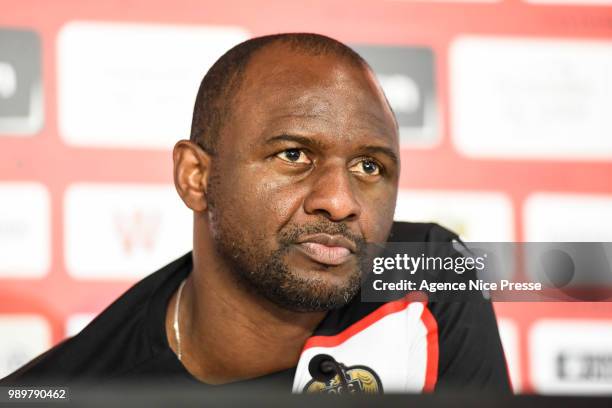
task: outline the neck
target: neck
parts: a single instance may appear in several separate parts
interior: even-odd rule
[[[304,343],[325,315],[325,312],[307,313],[297,313],[280,308],[272,303],[236,284],[231,271],[225,270],[222,264],[214,262],[216,254],[206,250],[201,253],[196,249],[210,246],[194,245],[194,269],[188,278],[182,293],[179,311],[179,320],[182,360],[183,365],[193,376],[206,383],[221,384],[256,377],[294,367],[297,363]],[[177,347],[173,326],[176,292],[168,305],[166,320],[166,332],[171,347],[176,353]]]

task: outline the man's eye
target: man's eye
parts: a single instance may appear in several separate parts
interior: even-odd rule
[[[281,152],[276,155],[280,159],[288,162],[308,164],[312,162],[303,151],[299,149],[289,149]]]
[[[367,159],[362,159],[351,167],[348,169],[353,172],[359,173],[370,176],[376,176],[381,174],[381,168],[379,164],[373,160]]]

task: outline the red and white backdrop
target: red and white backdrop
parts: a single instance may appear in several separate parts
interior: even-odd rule
[[[397,220],[435,220],[460,232],[466,241],[612,241],[612,0],[338,1],[119,1],[0,1],[0,377],[67,336],[75,333],[132,283],[190,249],[191,215],[175,194],[171,177],[171,148],[176,140],[188,137],[192,106],[200,79],[215,59],[231,46],[252,36],[289,31],[308,31],[330,35],[354,46],[374,67],[400,121],[403,163]],[[519,392],[552,393],[612,393],[612,303],[497,303],[496,308],[514,385]]]

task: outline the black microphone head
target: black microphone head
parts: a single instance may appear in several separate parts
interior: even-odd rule
[[[309,372],[312,377],[316,380],[322,382],[326,382],[332,379],[337,375],[338,375],[336,367],[337,364],[335,360],[332,356],[324,354],[318,354],[313,357],[310,361],[308,367]]]

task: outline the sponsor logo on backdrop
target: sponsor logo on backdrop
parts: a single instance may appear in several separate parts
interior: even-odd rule
[[[67,268],[72,276],[84,279],[136,279],[153,272],[188,251],[192,249],[192,224],[191,213],[180,200],[174,188],[170,185],[124,184],[95,184],[76,184],[69,187],[65,197],[65,245]]]
[[[612,390],[612,322],[608,320],[569,320],[543,320],[536,323],[532,328],[530,334],[530,360],[532,381],[536,392],[547,394],[609,394]]]
[[[176,26],[168,25],[73,22],[62,27],[58,37],[58,64],[59,128],[61,137],[69,144],[83,146],[171,149],[177,139],[189,137],[193,105],[202,77],[218,57],[234,45],[248,38],[248,34],[243,28],[218,26]]]
[[[557,376],[562,381],[571,381],[606,382],[612,384],[612,351],[606,352],[594,352],[584,351],[580,353],[569,351],[567,352],[560,352],[557,356]]]
[[[418,190],[399,190],[395,214],[395,219],[399,221],[426,222],[436,222],[458,233],[464,241],[479,242],[505,242],[513,240],[513,212],[511,202],[505,194],[496,192],[450,191]]]
[[[159,233],[159,228],[164,215],[158,211],[146,212],[142,210],[138,209],[132,212],[116,212],[114,218],[117,233],[120,238],[123,245],[123,249],[126,254],[131,254],[135,252],[140,248],[150,251],[155,247],[155,239]]]
[[[48,322],[43,317],[36,315],[0,315],[0,378],[2,378],[15,370],[50,347],[51,345],[51,332]]]
[[[527,198],[524,205],[524,228],[526,241],[538,242],[612,242],[612,195],[591,195],[548,193],[534,193]]]
[[[609,72],[612,67],[612,41],[596,41],[462,36],[452,43],[450,54],[450,84],[451,132],[453,141],[460,152],[473,157],[564,159],[587,160],[591,159],[610,160],[612,156],[612,117],[609,100],[612,89]]]
[[[438,100],[435,81],[434,58],[433,49],[420,47],[358,45],[353,47],[373,68],[397,118],[400,128],[400,138],[401,144],[410,146],[435,144],[439,139],[439,119]]]
[[[19,135],[32,135],[40,130],[43,120],[43,105],[41,75],[41,51],[40,38],[35,31],[0,28],[0,87],[0,134]]]
[[[498,318],[498,327],[503,347],[507,365],[513,388],[514,393],[520,392],[522,387],[520,371],[519,335],[517,325],[512,320],[505,318]]]
[[[43,185],[35,183],[0,183],[0,246],[0,278],[38,278],[48,273],[50,265],[50,201],[48,192]]]

